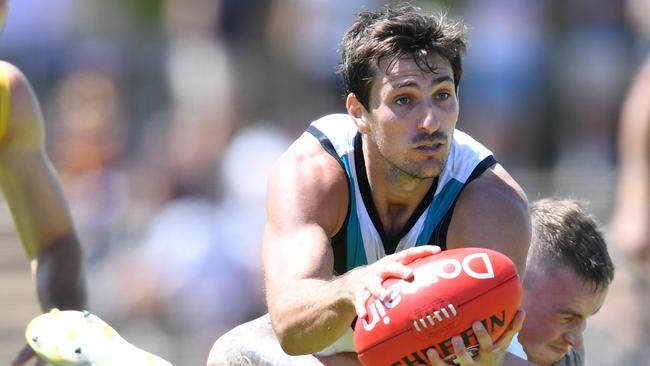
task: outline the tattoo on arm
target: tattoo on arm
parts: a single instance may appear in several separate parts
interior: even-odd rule
[[[307,362],[301,362],[305,357],[298,358],[289,355],[284,352],[275,337],[271,337],[267,334],[249,334],[244,337],[240,333],[238,337],[233,337],[229,339],[229,343],[225,348],[227,351],[225,355],[226,360],[225,365],[230,366],[306,366]],[[247,340],[250,343],[244,344]],[[309,363],[311,366],[315,363]]]

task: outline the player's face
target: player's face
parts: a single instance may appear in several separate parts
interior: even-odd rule
[[[390,69],[386,70],[386,64],[380,64],[377,71],[378,75],[371,89],[368,116],[368,135],[382,159],[402,174],[417,178],[431,178],[440,174],[446,162],[459,111],[458,100],[455,89],[452,69],[448,60],[438,55],[434,55],[429,58],[436,72],[423,72],[411,57],[405,57],[396,62]]]
[[[587,319],[601,308],[606,296],[607,290],[601,288],[597,292],[592,284],[587,284],[573,271],[563,267],[559,267],[546,273],[526,273],[523,306],[527,316],[519,335],[519,339],[530,360],[542,366],[547,366],[561,359],[572,347],[576,348],[582,346],[583,336]]]

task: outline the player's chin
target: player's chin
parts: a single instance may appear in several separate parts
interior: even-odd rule
[[[439,166],[435,166],[429,169],[424,169],[418,174],[418,178],[425,179],[429,179],[434,178],[440,176],[440,175],[442,171],[442,167],[440,164]]]
[[[434,159],[428,159],[418,163],[417,166],[412,169],[411,175],[417,178],[422,179],[428,179],[438,177],[441,173],[443,169],[444,165],[440,160]]]
[[[547,360],[546,358],[541,360],[534,360],[529,358],[528,361],[533,362],[535,365],[540,366],[552,366],[561,359],[549,359]]]
[[[567,351],[551,345],[548,345],[544,351],[542,355],[535,360],[529,359],[532,361],[541,366],[551,366],[555,363],[561,360],[565,355]]]

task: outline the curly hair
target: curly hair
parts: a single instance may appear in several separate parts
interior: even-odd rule
[[[467,28],[462,22],[448,18],[444,13],[430,14],[424,13],[420,8],[408,5],[396,7],[387,6],[377,11],[359,13],[356,20],[343,37],[339,49],[342,58],[338,70],[342,78],[346,95],[353,92],[365,108],[369,107],[370,90],[379,64],[382,60],[388,60],[387,70],[405,55],[410,55],[420,69],[426,72],[434,72],[434,66],[430,64],[429,55],[437,53],[449,61],[453,71],[455,87],[458,88],[462,72],[462,58],[467,46]]]

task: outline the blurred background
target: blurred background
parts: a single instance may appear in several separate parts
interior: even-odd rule
[[[338,59],[337,44],[356,12],[381,6],[383,0],[12,0],[5,30],[0,36],[0,57],[18,66],[30,80],[40,100],[47,129],[48,152],[60,173],[85,252],[91,310],[114,326],[126,339],[179,365],[204,365],[212,342],[227,329],[265,312],[259,254],[264,214],[265,179],[271,163],[316,117],[346,110],[336,69]],[[648,25],[650,10],[645,0],[502,0],[450,1],[413,1],[428,9],[444,9],[468,22],[470,40],[460,92],[461,110],[458,126],[488,146],[525,189],[531,201],[553,195],[581,199],[607,229],[616,199],[618,128],[621,103],[632,78],[650,48]],[[642,335],[648,333],[647,316],[634,288],[627,283],[626,267],[613,242],[609,244],[619,272],[603,310],[593,319],[587,332],[587,365],[611,365],[624,356],[648,360]],[[23,344],[23,328],[39,311],[28,267],[6,207],[0,214],[0,364],[8,364]]]

